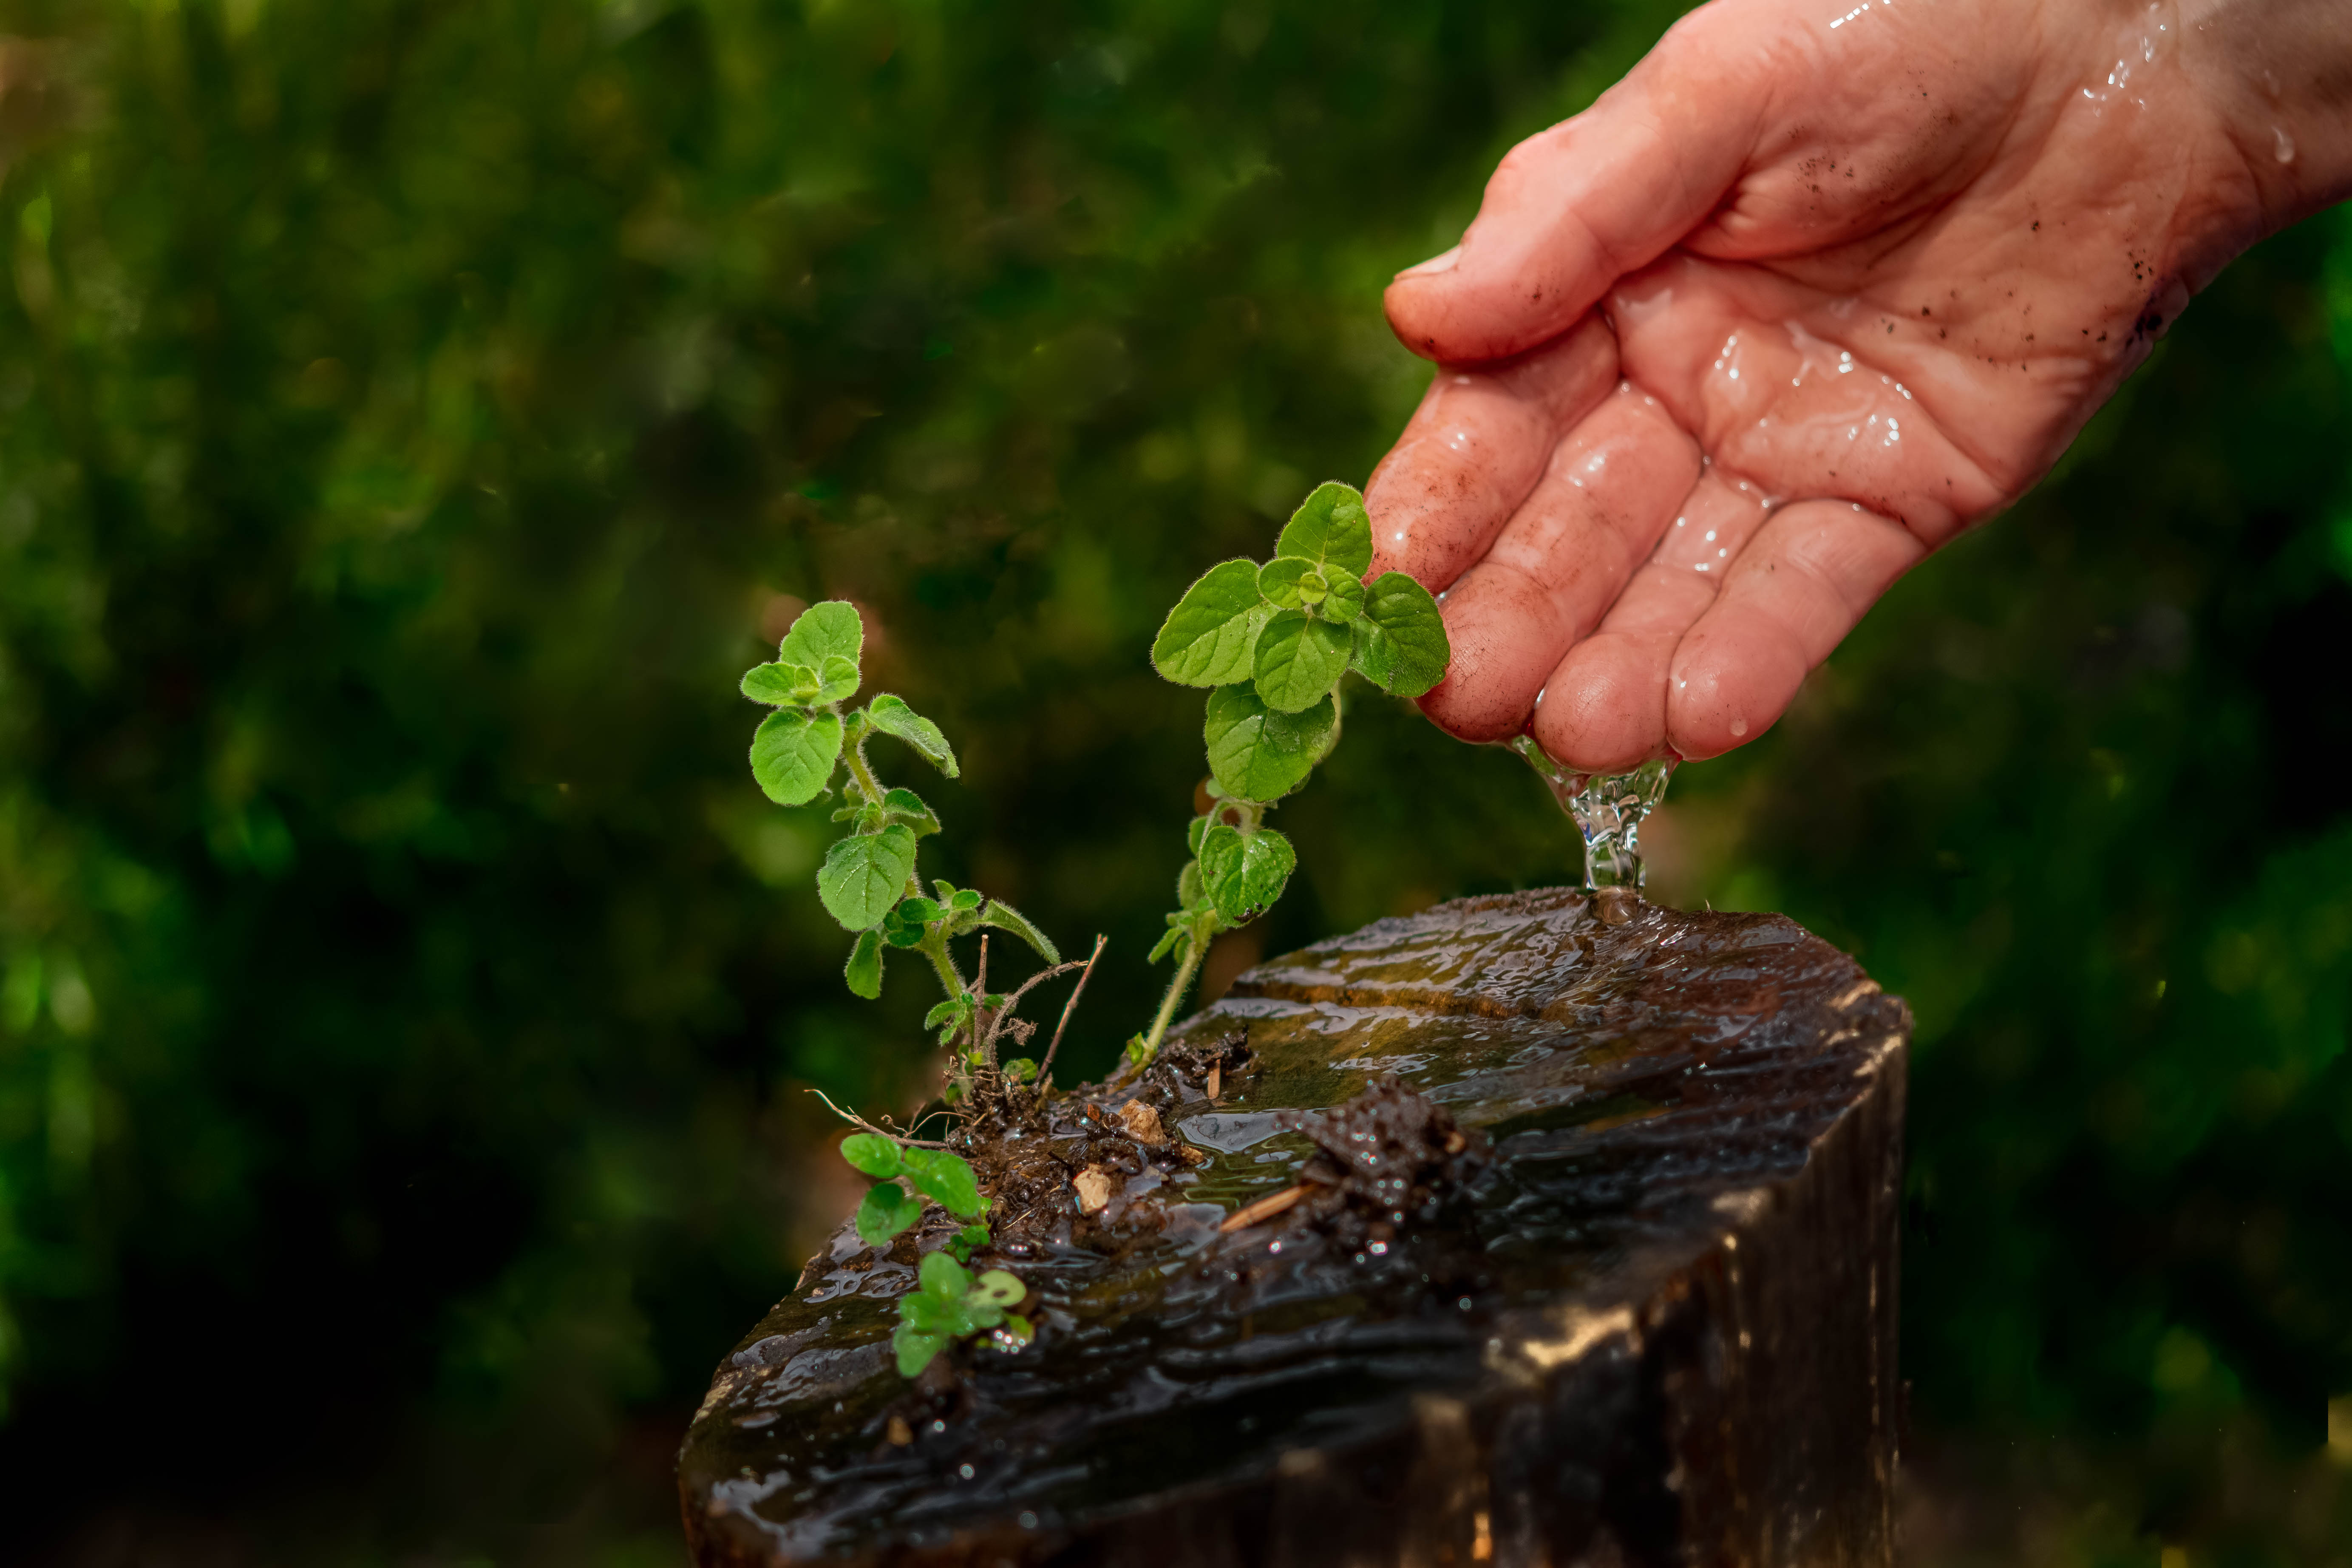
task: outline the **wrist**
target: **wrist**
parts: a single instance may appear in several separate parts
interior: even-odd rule
[[[2212,271],[2255,240],[2352,195],[2352,0],[2191,0],[2180,8],[2183,65],[2242,169],[2245,200],[2216,204],[2208,241],[2219,253],[2207,264]]]

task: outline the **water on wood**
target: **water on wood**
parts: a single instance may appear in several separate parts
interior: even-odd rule
[[[961,1346],[912,1385],[894,1372],[888,1339],[919,1252],[945,1242],[943,1222],[875,1253],[846,1226],[720,1368],[681,1454],[681,1498],[699,1562],[1678,1562],[1725,1518],[1818,1561],[1882,1561],[1893,1386],[1893,1192],[1906,1015],[1847,958],[1779,916],[1681,913],[1624,901],[1612,924],[1587,894],[1556,890],[1460,901],[1374,925],[1257,968],[1173,1035],[1163,1064],[1142,1080],[1059,1099],[1009,1170],[1024,1213],[973,1265],[1010,1268],[1031,1286],[1032,1347]],[[1085,1214],[1070,1178],[1091,1168],[1109,1178],[1107,1205]]]

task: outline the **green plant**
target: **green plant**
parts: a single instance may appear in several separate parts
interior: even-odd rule
[[[919,1268],[918,1289],[900,1298],[892,1342],[901,1376],[917,1376],[948,1343],[991,1331],[1003,1349],[1019,1349],[1034,1337],[1030,1320],[1009,1310],[1024,1301],[1028,1289],[1014,1276],[1004,1269],[989,1269],[974,1277],[961,1263],[943,1251],[926,1254]]]
[[[1013,1016],[1020,999],[1037,983],[1082,965],[1065,963],[1052,941],[1010,905],[939,879],[928,894],[917,868],[920,840],[940,830],[937,814],[911,789],[886,784],[877,776],[866,748],[877,734],[898,739],[951,779],[961,771],[952,749],[938,727],[893,694],[880,694],[845,713],[862,681],[863,623],[854,605],[832,600],[812,605],[796,617],[779,644],[777,658],[744,673],[742,695],[773,709],[754,732],[750,756],[752,774],[771,799],[787,806],[811,804],[841,782],[843,804],[832,816],[849,830],[830,847],[815,878],[823,906],[855,939],[844,974],[851,992],[868,1000],[879,997],[886,955],[892,949],[911,951],[928,961],[946,994],[925,1020],[951,1051],[947,1099],[951,1105],[1039,1076],[1031,1062],[999,1063],[1003,1040],[1026,1041],[1034,1027]],[[975,1222],[985,1213],[970,1163],[938,1143],[919,1141],[843,1112],[865,1131],[845,1141],[842,1152],[853,1166],[881,1180],[857,1210],[856,1229],[869,1244],[879,1246],[919,1221],[927,1195],[956,1217]],[[1049,965],[1009,994],[987,990],[985,938],[976,976],[967,982],[950,944],[984,928],[1006,931],[1032,946]],[[985,1239],[984,1226],[967,1226],[958,1239],[966,1251]]]
[[[1214,689],[1207,700],[1203,735],[1210,771],[1208,810],[1192,820],[1174,910],[1150,959],[1174,954],[1178,966],[1148,1032],[1129,1041],[1129,1061],[1139,1068],[1152,1059],[1215,934],[1253,921],[1280,897],[1297,863],[1293,847],[1264,820],[1273,805],[1300,788],[1338,742],[1341,726],[1340,681],[1352,669],[1391,696],[1419,697],[1444,679],[1451,648],[1434,598],[1409,575],[1392,570],[1365,584],[1373,555],[1369,516],[1360,492],[1330,481],[1314,489],[1282,530],[1274,557],[1262,564],[1240,558],[1219,563],[1195,581],[1167,616],[1150,651],[1156,669],[1175,683]]]
[[[1340,735],[1340,683],[1351,669],[1391,695],[1420,696],[1443,679],[1451,653],[1435,602],[1414,580],[1393,571],[1364,583],[1373,557],[1369,515],[1357,489],[1328,482],[1315,489],[1285,526],[1269,562],[1224,561],[1193,583],[1166,619],[1151,649],[1154,666],[1171,681],[1213,689],[1205,709],[1209,807],[1191,822],[1176,910],[1150,959],[1175,954],[1178,966],[1149,1029],[1129,1042],[1130,1071],[1152,1059],[1215,934],[1253,921],[1280,897],[1297,863],[1293,846],[1264,819],[1276,803],[1301,787]],[[888,693],[845,713],[860,685],[863,626],[854,605],[828,601],[804,610],[782,637],[776,658],[742,677],[743,695],[772,708],[753,736],[751,766],[762,789],[780,805],[809,805],[842,781],[844,837],[829,848],[816,879],[824,906],[855,938],[845,977],[856,995],[877,998],[888,950],[909,950],[928,960],[945,994],[925,1019],[950,1053],[942,1101],[968,1118],[1018,1093],[1047,1094],[1054,1055],[1104,943],[1082,964],[1064,961],[1052,941],[1007,904],[939,880],[927,894],[916,867],[921,839],[940,830],[938,816],[912,791],[881,783],[865,750],[876,733],[898,739],[953,779],[959,764],[940,729]],[[965,1225],[921,1262],[921,1289],[902,1299],[895,1342],[902,1373],[913,1376],[949,1342],[992,1329],[1008,1346],[1027,1343],[1031,1325],[1005,1310],[1025,1293],[1015,1276],[997,1268],[972,1279],[963,1266],[989,1239],[986,1203],[971,1163],[944,1145],[843,1112],[860,1131],[843,1142],[843,1158],[875,1181],[854,1216],[858,1236],[877,1247],[919,1222],[929,1199]],[[951,943],[989,926],[1020,936],[1047,964],[1009,994],[988,991],[985,936],[973,979],[966,981]],[[1004,1040],[1024,1045],[1034,1030],[1015,1013],[1033,986],[1072,969],[1084,969],[1042,1060],[1001,1058]]]

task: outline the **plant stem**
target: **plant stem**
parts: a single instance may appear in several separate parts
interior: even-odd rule
[[[1145,1042],[1147,1061],[1154,1057],[1180,1004],[1188,991],[1204,959],[1210,937],[1210,920],[1205,918],[1195,922],[1186,945],[1186,952],[1171,980]]]
[[[863,792],[867,802],[879,803],[887,792],[874,774],[865,754],[866,736],[861,732],[853,744],[845,749],[844,757],[852,776]]]
[[[949,999],[963,994],[966,987],[962,977],[955,963],[936,922],[926,931],[924,938],[915,950],[924,955],[931,963]]]

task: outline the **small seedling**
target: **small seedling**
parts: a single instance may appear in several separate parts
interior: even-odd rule
[[[945,1251],[926,1254],[919,1270],[919,1289],[898,1299],[898,1322],[891,1337],[899,1373],[909,1379],[918,1375],[948,1344],[990,1331],[1002,1349],[1013,1350],[1028,1345],[1034,1334],[1029,1320],[1009,1310],[1024,1301],[1028,1289],[1015,1276],[1003,1269],[991,1269],[975,1276]]]
[[[1435,601],[1415,580],[1393,570],[1364,584],[1373,556],[1369,515],[1360,491],[1330,481],[1313,491],[1281,531],[1274,558],[1261,564],[1239,558],[1213,567],[1190,587],[1164,622],[1150,652],[1159,673],[1178,684],[1211,688],[1204,724],[1210,810],[1191,821],[1175,910],[1150,958],[1175,954],[1178,967],[1149,1031],[1129,1041],[1127,1061],[1138,1069],[1152,1059],[1215,934],[1255,920],[1280,897],[1297,863],[1287,837],[1264,824],[1266,812],[1301,786],[1339,739],[1341,679],[1352,669],[1389,694],[1416,698],[1443,679],[1451,648]]]
[[[1192,820],[1173,912],[1150,960],[1174,953],[1178,966],[1150,1028],[1128,1041],[1129,1070],[1150,1065],[1215,934],[1253,921],[1280,897],[1297,864],[1290,841],[1264,820],[1275,804],[1301,787],[1340,734],[1340,681],[1351,669],[1394,696],[1418,697],[1443,679],[1451,653],[1434,600],[1413,580],[1392,571],[1365,584],[1373,552],[1364,498],[1345,484],[1318,486],[1282,531],[1273,560],[1223,562],[1194,583],[1167,618],[1151,650],[1155,667],[1171,681],[1211,689],[1204,724],[1209,809]],[[841,784],[843,804],[832,816],[849,829],[828,851],[816,880],[823,905],[855,938],[844,977],[856,995],[877,999],[892,949],[926,959],[945,994],[924,1020],[950,1053],[941,1098],[951,1117],[973,1119],[1019,1095],[1049,1094],[1055,1052],[1105,943],[1082,963],[1065,961],[1045,933],[1002,900],[917,874],[920,840],[941,831],[939,818],[917,794],[877,779],[866,749],[877,733],[903,742],[950,779],[960,766],[939,727],[888,693],[845,712],[862,680],[863,625],[854,605],[828,601],[803,611],[782,638],[776,658],[742,677],[742,694],[773,709],[755,732],[750,760],[760,786],[779,805],[809,805]],[[901,1373],[913,1377],[949,1343],[988,1331],[1007,1350],[1030,1342],[1031,1323],[1008,1310],[1027,1294],[1013,1274],[991,1268],[974,1279],[964,1265],[989,1242],[988,1205],[970,1163],[950,1149],[842,1112],[860,1129],[841,1146],[849,1164],[876,1180],[855,1215],[857,1235],[877,1248],[920,1221],[931,1201],[965,1224],[920,1262],[919,1289],[901,1300],[894,1343]],[[974,978],[967,982],[951,945],[988,927],[1025,942],[1047,964],[1010,992],[989,991],[984,935]],[[1003,1058],[1003,1045],[1025,1046],[1035,1027],[1015,1015],[1032,987],[1072,970],[1083,971],[1043,1056]]]

